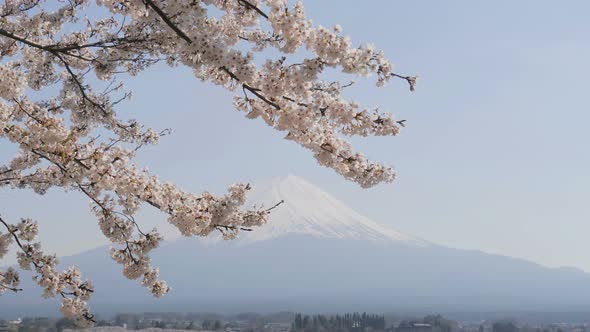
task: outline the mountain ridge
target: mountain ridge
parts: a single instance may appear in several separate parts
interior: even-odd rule
[[[72,264],[79,265],[85,277],[91,279],[96,288],[91,303],[93,310],[100,313],[113,313],[117,311],[261,311],[277,310],[310,311],[386,311],[420,308],[425,311],[462,310],[496,311],[507,310],[585,310],[590,308],[590,274],[577,270],[544,267],[527,260],[469,250],[454,249],[431,243],[380,225],[364,217],[301,178],[291,176],[273,180],[268,188],[252,195],[252,201],[270,206],[283,198],[286,202],[273,211],[270,222],[252,232],[242,232],[240,239],[232,241],[207,238],[183,238],[165,242],[153,252],[153,261],[174,290],[163,299],[155,301],[138,282],[124,279],[121,275],[121,267],[109,258],[108,249],[104,247],[62,258],[62,267]],[[23,295],[5,294],[0,298],[0,315],[13,315],[57,313],[57,300],[42,301],[38,289],[26,275],[23,279]]]

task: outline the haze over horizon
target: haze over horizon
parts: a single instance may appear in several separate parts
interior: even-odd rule
[[[395,166],[399,177],[393,184],[363,190],[329,170],[318,166],[310,154],[289,141],[273,139],[283,137],[257,121],[249,121],[232,108],[231,95],[217,88],[197,82],[187,69],[153,69],[128,82],[136,98],[120,105],[123,114],[139,117],[157,128],[173,128],[175,133],[164,138],[160,145],[141,151],[140,162],[165,179],[175,181],[188,190],[219,192],[232,182],[245,181],[255,183],[290,173],[300,175],[374,221],[441,245],[523,258],[548,266],[573,266],[590,273],[589,206],[586,201],[590,182],[590,155],[584,145],[590,138],[586,125],[590,121],[585,78],[590,71],[587,60],[590,55],[590,23],[586,18],[590,3],[581,0],[558,6],[548,1],[499,1],[489,4],[454,1],[424,4],[380,1],[379,8],[354,6],[353,2],[331,0],[305,3],[316,22],[326,25],[339,23],[355,42],[373,42],[389,56],[403,73],[421,75],[417,91],[411,95],[399,81],[377,91],[368,87],[370,83],[359,80],[355,97],[364,104],[381,106],[408,122],[400,137],[354,140],[372,158],[385,161]],[[41,239],[48,252],[69,255],[104,244],[106,240],[99,234],[96,220],[80,195],[53,190],[43,198],[28,192],[2,190],[0,196],[3,216],[11,220],[29,216],[39,221]],[[154,226],[166,230],[165,216],[146,207],[139,217],[147,229]],[[5,158],[14,150],[3,141],[0,145],[0,157]],[[63,242],[63,234],[80,234]],[[176,112],[157,111],[175,108]]]
[[[281,205],[273,212],[271,221],[265,225],[255,229],[251,232],[242,232],[237,239],[228,241],[222,239],[218,234],[212,236],[196,239],[201,244],[207,246],[226,242],[230,245],[240,246],[287,236],[302,235],[328,239],[374,241],[378,242],[385,241],[420,247],[445,246],[439,243],[397,230],[391,223],[377,223],[358,213],[337,199],[333,193],[328,193],[302,177],[291,173],[285,176],[269,178],[252,184],[254,188],[250,193],[247,206],[258,206],[269,207],[283,200]],[[163,245],[169,245],[179,240],[191,240],[182,236],[177,229],[166,223],[157,226],[166,241]],[[105,241],[92,246],[90,245],[65,255],[61,258],[68,259],[99,250],[108,257],[108,250],[102,249],[113,245]],[[15,264],[17,260],[8,258],[0,266]],[[579,269],[572,266],[560,266],[556,267],[546,266],[552,268]],[[508,258],[522,259],[523,258],[499,254]],[[462,249],[447,245],[448,249]],[[486,252],[475,248],[475,252]],[[527,260],[533,263],[544,265],[537,262]]]
[[[60,268],[75,264],[91,278],[96,290],[92,299],[93,311],[102,315],[120,312],[187,312],[191,311],[240,312],[300,311],[307,312],[344,311],[405,312],[458,312],[485,313],[501,311],[518,312],[586,312],[590,306],[590,275],[574,269],[550,269],[524,260],[472,251],[446,248],[377,223],[359,214],[329,194],[302,178],[293,175],[274,179],[253,196],[253,200],[269,206],[281,199],[286,200],[274,214],[274,222],[263,225],[255,232],[244,232],[237,240],[225,241],[219,236],[181,238],[163,243],[154,253],[153,260],[174,290],[158,301],[132,280],[119,279],[119,268],[108,255],[109,247],[102,247],[62,259]],[[41,290],[34,286],[28,273],[23,275],[23,294],[6,293],[0,302],[0,319],[25,315],[59,315],[55,300],[40,301]]]

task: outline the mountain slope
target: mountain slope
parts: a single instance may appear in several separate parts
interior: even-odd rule
[[[397,241],[415,245],[428,245],[427,242],[376,223],[361,215],[322,190],[297,176],[290,175],[282,178],[273,179],[269,187],[253,194],[249,201],[266,206],[271,206],[284,199],[284,203],[280,207],[273,211],[270,222],[262,227],[241,236],[243,242],[251,242],[297,234],[304,234],[318,238],[343,239],[355,239],[380,242]]]
[[[92,279],[97,290],[90,305],[98,312],[135,311],[275,311],[283,310],[322,311],[364,310],[371,311],[417,310],[441,312],[455,310],[481,311],[502,310],[587,310],[590,306],[590,275],[573,269],[550,269],[523,260],[471,251],[451,249],[429,243],[370,221],[302,179],[291,176],[273,181],[267,189],[254,196],[253,200],[269,206],[282,199],[287,202],[275,211],[269,224],[234,241],[213,241],[191,238],[166,242],[153,253],[154,263],[161,268],[162,276],[173,286],[173,292],[161,300],[155,300],[136,282],[122,279],[119,266],[108,258],[108,248],[98,248],[63,260],[64,264],[78,264],[86,276]],[[27,291],[20,295],[8,294],[0,297],[0,315],[15,315],[57,313],[56,304],[41,300],[35,287],[26,281],[23,286]]]

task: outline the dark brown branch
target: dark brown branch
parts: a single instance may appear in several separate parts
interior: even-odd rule
[[[155,11],[158,15],[177,35],[191,45],[193,41],[189,37],[174,23],[173,23],[163,10],[158,7],[152,0],[144,0],[144,3]]]
[[[234,230],[249,231],[253,231],[253,229],[252,228],[240,227],[226,225],[222,225],[214,224],[215,225],[211,225],[223,233],[224,232],[223,229],[228,230]]]
[[[270,100],[266,97],[260,93],[259,94],[260,89],[255,88],[245,83],[241,83],[243,88],[249,91],[263,101],[278,110],[282,109],[281,108],[278,104]],[[223,66],[219,68],[226,73],[233,79],[239,82],[241,82],[237,76],[227,68]]]
[[[128,45],[132,45],[142,43],[147,43],[154,40],[152,39],[133,39],[125,37],[118,38],[113,38],[108,40],[93,42],[95,43],[81,44],[70,44],[62,45],[56,44],[43,47],[49,51],[65,52],[87,48],[114,48]]]
[[[267,212],[267,213],[275,209],[282,204],[286,202],[283,200],[280,201],[273,206],[263,211],[263,212]]]
[[[30,254],[25,250],[23,245],[20,241],[20,240],[16,234],[16,230],[11,229],[11,228],[8,223],[3,220],[1,216],[0,218],[0,223],[2,223],[10,234],[11,234],[19,248],[29,257],[30,257]],[[39,266],[35,263],[37,262],[32,261],[35,266],[37,267]]]
[[[253,231],[253,229],[251,228],[235,226],[230,225],[226,225],[214,224],[215,225],[211,225],[223,233],[223,230],[234,230],[249,231]],[[260,212],[264,213],[268,213],[276,208],[285,202],[286,201],[282,200],[269,208],[261,211]]]
[[[6,285],[2,284],[0,284],[0,289],[4,289],[12,291],[16,293],[23,290],[22,288],[18,288],[10,287]]]
[[[18,36],[12,33],[0,28],[0,35],[1,35],[23,43],[29,46],[45,50],[45,46],[30,41],[24,38]]]
[[[30,118],[36,121],[38,124],[45,125],[44,121],[42,121],[36,117],[25,110],[25,109],[19,101],[15,98],[11,99],[18,105],[20,111],[21,111],[27,115]]]
[[[390,73],[391,76],[403,79],[407,81],[410,87],[410,91],[415,91],[417,77],[415,76],[405,76],[394,73]]]
[[[238,0],[238,2],[245,6],[248,9],[256,11],[259,14],[266,19],[269,19],[268,15],[259,8],[248,1],[246,0]]]
[[[104,106],[91,99],[86,93],[86,89],[85,88],[80,81],[67,62],[59,53],[50,51],[51,52],[62,62],[66,70],[70,75],[72,79],[77,86],[84,100],[86,100],[96,107],[100,109],[105,115],[108,114],[108,113],[104,107]]]
[[[260,99],[266,103],[270,105],[276,109],[279,110],[282,108],[277,104],[258,92],[261,90],[252,87],[245,83],[243,83],[243,87],[252,93]]]

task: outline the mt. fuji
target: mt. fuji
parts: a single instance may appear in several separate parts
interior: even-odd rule
[[[90,303],[93,310],[100,313],[143,311],[220,311],[224,312],[253,311],[280,311],[285,310],[327,312],[351,310],[389,312],[399,310],[410,310],[423,312],[525,310],[581,311],[590,309],[590,275],[576,269],[550,269],[524,260],[472,251],[443,247],[381,225],[362,216],[317,187],[294,175],[274,180],[252,195],[250,202],[268,207],[284,200],[271,214],[269,223],[250,232],[242,232],[239,239],[225,242],[220,237],[200,238],[181,238],[165,242],[153,252],[154,266],[160,267],[162,277],[173,287],[172,292],[160,300],[153,299],[138,282],[124,279],[120,267],[110,259],[107,246],[62,259],[63,266],[77,264],[85,276],[93,281],[96,290]],[[4,294],[0,299],[0,318],[28,315],[58,314],[58,300],[42,300],[37,287],[24,274],[22,287],[26,290],[18,294]]]
[[[242,232],[239,242],[253,242],[291,235],[307,235],[320,239],[349,239],[364,240],[376,242],[401,242],[411,245],[426,246],[427,242],[402,233],[374,222],[359,214],[330,195],[300,177],[290,175],[286,177],[273,179],[270,185],[251,195],[250,202],[267,206],[271,206],[282,200],[285,202],[272,212],[269,223],[251,232]]]

